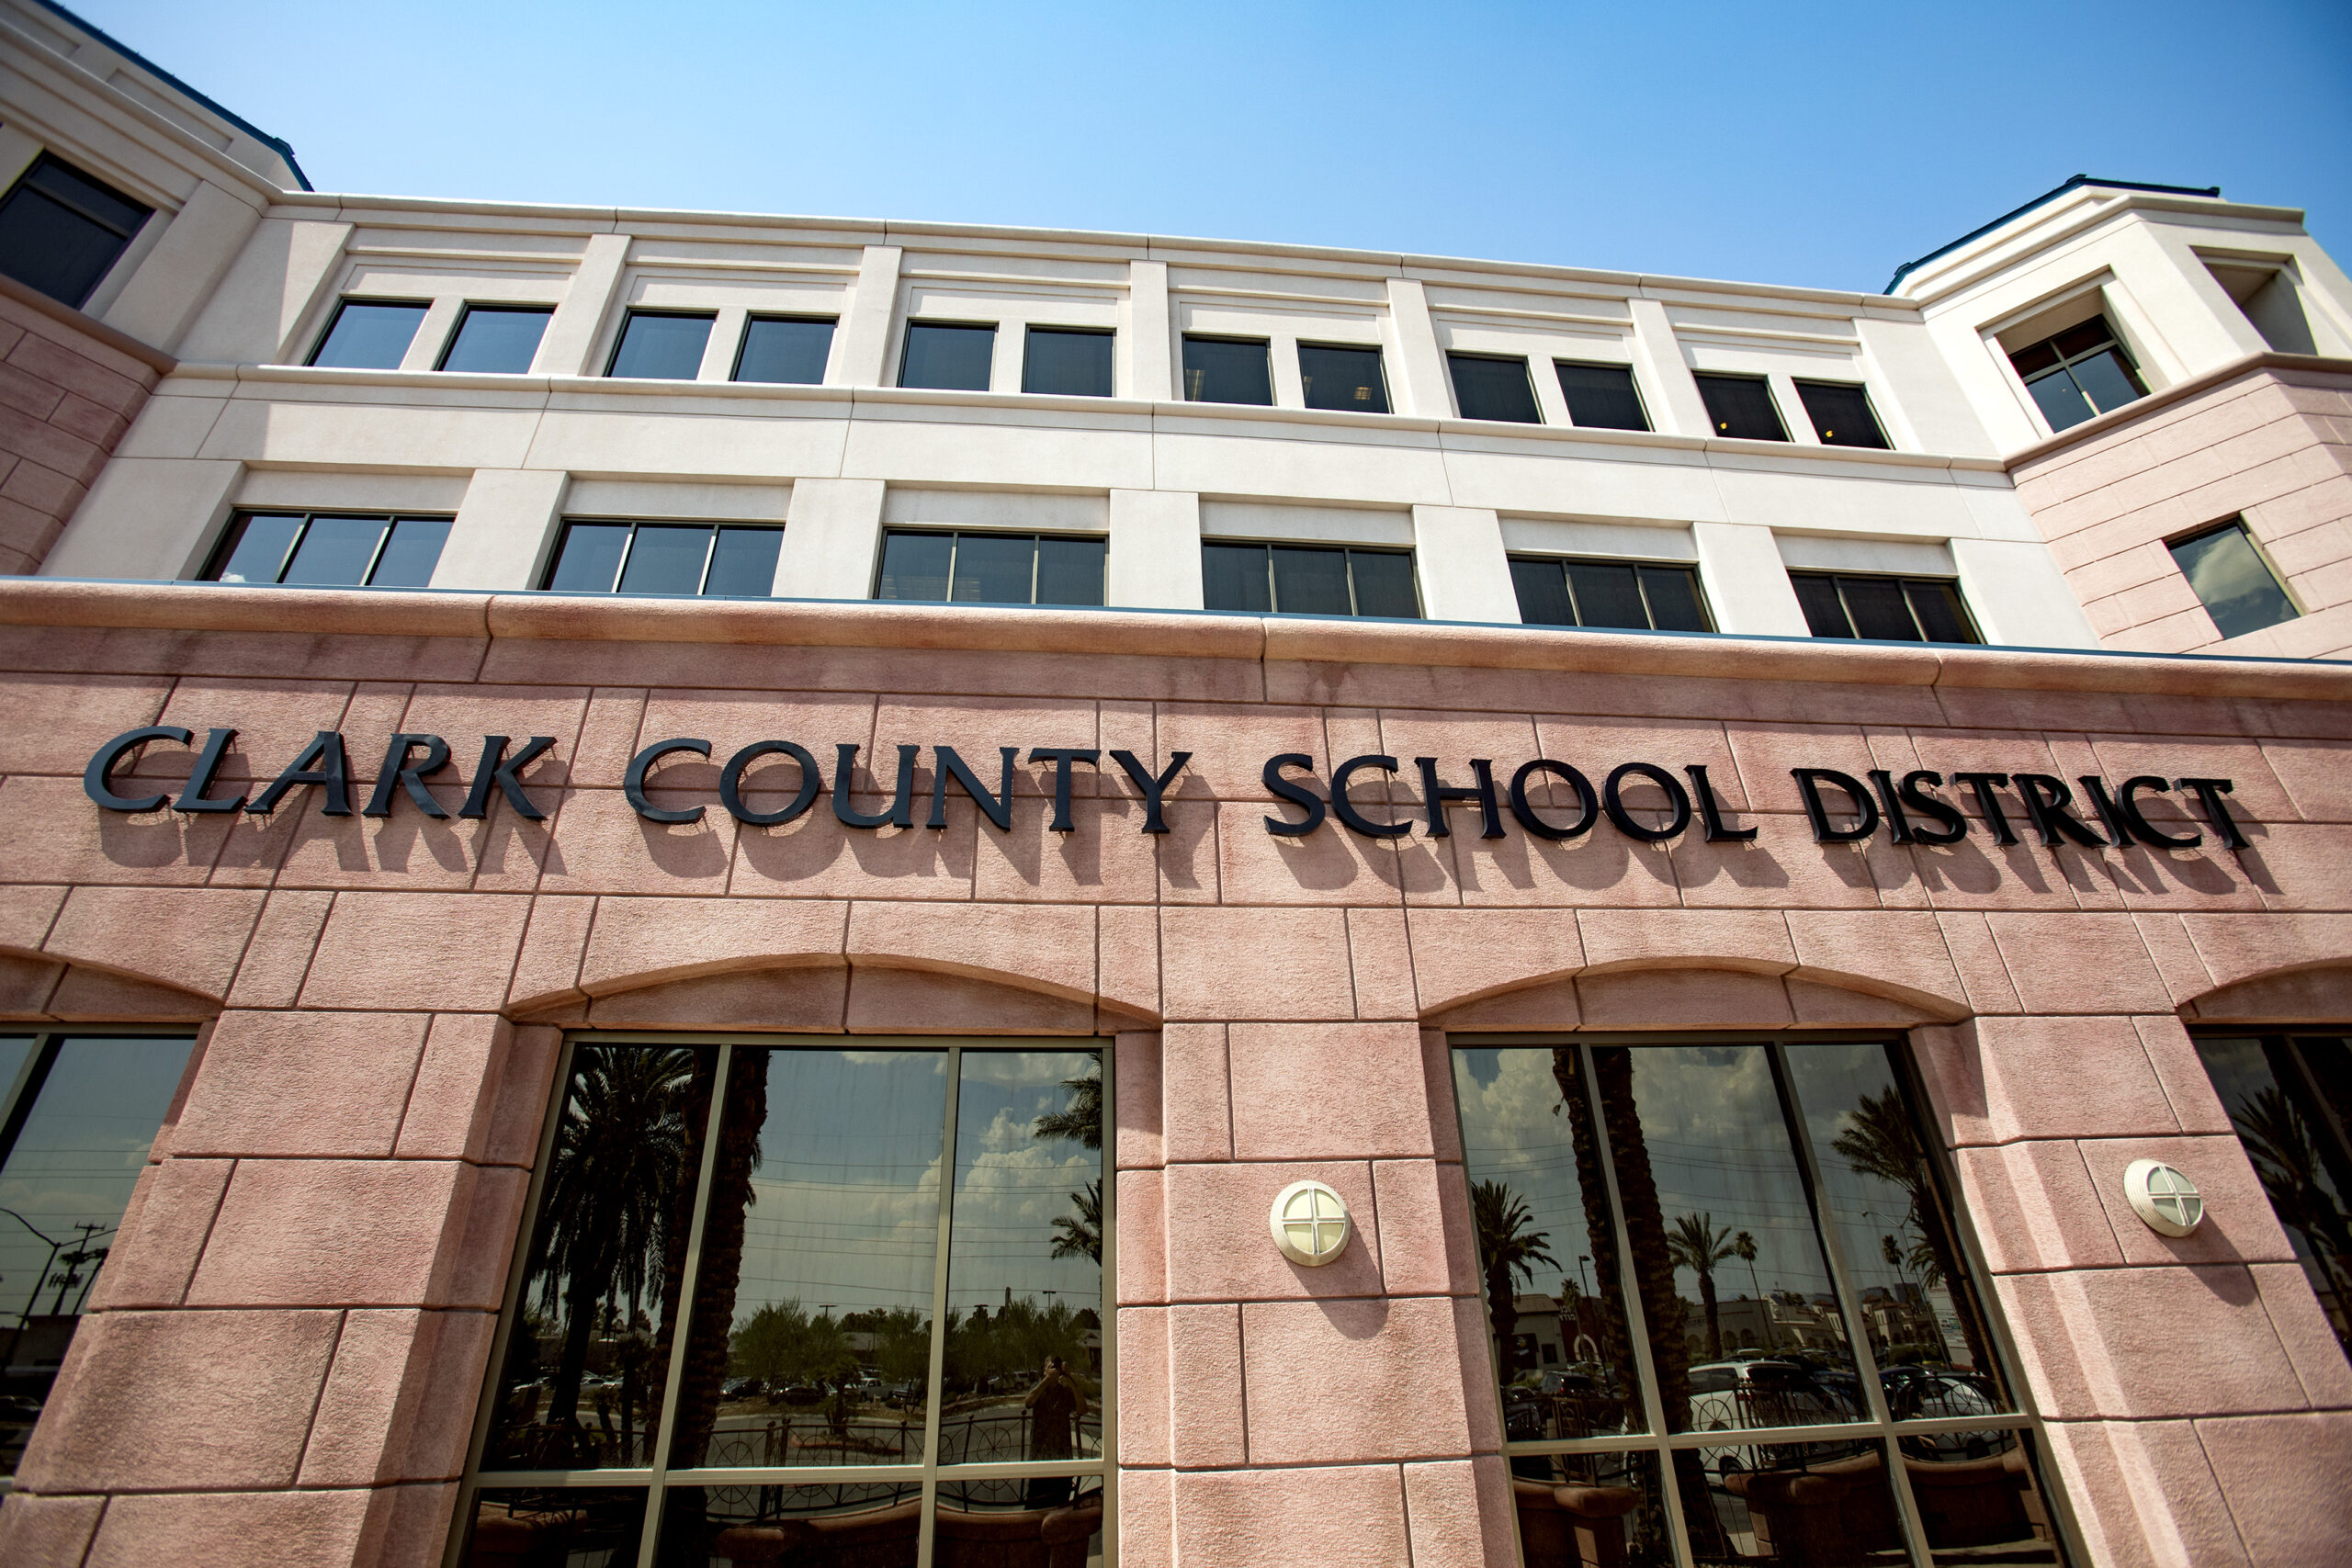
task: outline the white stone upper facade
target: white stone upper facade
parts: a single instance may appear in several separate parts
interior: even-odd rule
[[[2268,346],[2222,280],[2288,270],[2321,355],[2352,353],[2352,288],[2287,209],[2084,186],[1915,267],[1888,296],[1331,249],[1038,230],[348,197],[295,189],[292,163],[195,104],[175,118],[141,101],[170,91],[134,73],[33,0],[0,2],[0,186],[47,150],[157,209],[85,308],[176,359],[41,569],[57,576],[168,581],[201,575],[243,508],[432,513],[455,519],[430,586],[516,591],[542,586],[567,516],[784,525],[773,589],[783,597],[859,600],[874,594],[882,530],[899,525],[1039,529],[1106,537],[1109,605],[1202,608],[1204,538],[1411,547],[1421,613],[1430,620],[1517,623],[1512,555],[1691,562],[1718,631],[1805,637],[1790,567],[1953,579],[1988,643],[2097,648],[2100,639],[2010,482],[2008,461],[2051,438],[2002,351],[2025,325],[2108,310],[2154,391]],[[467,304],[540,305],[553,310],[527,373],[475,376],[432,369]],[[744,384],[729,379],[746,319],[771,312],[836,320],[821,384]],[[702,311],[715,317],[695,379],[616,380],[603,375],[631,309]],[[356,297],[426,306],[405,359],[391,370],[306,367],[341,301]],[[1112,330],[1112,397],[1019,392],[1025,326]],[[989,390],[945,391],[898,385],[910,321],[996,325]],[[1265,340],[1273,406],[1184,401],[1179,372],[1186,333]],[[1393,412],[1324,412],[1304,406],[1298,343],[1376,346]],[[1525,357],[1542,424],[1459,418],[1449,353]],[[1652,430],[1577,428],[1548,368],[1555,360],[1627,367]],[[1717,436],[1694,373],[1765,378],[1788,441]],[[1824,446],[1806,417],[1797,380],[1862,386],[1891,449]]]

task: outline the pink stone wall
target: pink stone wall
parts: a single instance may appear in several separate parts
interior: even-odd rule
[[[2231,653],[2258,657],[2342,658],[2352,652],[2352,374],[2259,367],[2014,466],[2016,487],[2107,647],[2135,651]],[[2304,614],[2297,619],[2225,642],[2165,547],[2165,540],[2241,515]]]
[[[0,1525],[0,1562],[427,1564],[442,1552],[563,1024],[1094,1035],[1114,1038],[1119,1548],[1131,1568],[1517,1562],[1445,1053],[1447,1029],[1910,1028],[2082,1539],[2099,1563],[2327,1562],[2351,1553],[2352,1380],[2196,1061],[2181,1019],[2206,1005],[2352,1019],[2352,677],[2332,670],[1420,631],[1132,615],[560,605],[545,601],[28,584],[0,588],[0,1002],[12,1015],[213,1019]],[[1466,810],[1449,839],[1272,838],[1260,768],[1270,753],[1436,755],[1452,781],[1474,754],[1509,772],[1540,751],[1600,773],[1623,760],[1703,764],[1755,845],[1478,838]],[[783,829],[741,828],[716,806],[713,768],[685,756],[655,774],[655,801],[712,806],[691,826],[638,818],[619,787],[634,750],[670,735],[809,744],[1114,747],[1194,756],[1156,839],[1123,774],[1080,771],[1073,834],[1049,833],[1050,771],[1029,767],[1005,833],[956,795],[945,830],[855,832],[819,809]],[[2253,848],[2177,852],[1813,845],[1788,771],[1792,765],[2227,774]],[[216,795],[271,777],[317,728],[343,729],[362,793],[392,730],[443,733],[459,759],[439,793],[454,807],[481,732],[559,738],[527,778],[549,818],[324,818],[309,790],[271,818],[101,814],[78,776],[105,738],[148,722],[241,728]],[[1272,1193],[1311,1175],[1349,1199],[1360,1239],[1328,1269],[1283,1263],[1264,1232]],[[2144,1153],[2182,1164],[2211,1195],[2212,1221],[2185,1242],[2156,1237],[2120,1203],[2120,1167]],[[1367,812],[1414,811],[1411,772],[1359,792]],[[168,783],[187,754],[161,748],[131,775]]]
[[[9,279],[0,279],[0,575],[36,571],[171,359]]]

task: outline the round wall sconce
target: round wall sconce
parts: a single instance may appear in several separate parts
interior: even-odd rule
[[[2124,1175],[2125,1192],[2134,1213],[2153,1230],[2166,1236],[2185,1237],[2197,1229],[2205,1213],[2201,1195],[2194,1183],[2180,1170],[2154,1159],[2139,1159],[2129,1164]]]
[[[1270,1213],[1270,1228],[1276,1247],[1288,1260],[1307,1267],[1320,1267],[1335,1261],[1347,1247],[1353,1230],[1346,1202],[1329,1186],[1309,1179],[1287,1185],[1275,1198]]]

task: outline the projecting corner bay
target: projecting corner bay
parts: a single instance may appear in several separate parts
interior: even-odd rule
[[[1791,768],[1815,843],[1863,843],[1883,830],[1894,844],[1951,845],[1981,829],[2001,846],[2019,844],[2021,824],[2045,847],[2192,849],[2205,841],[2187,801],[2228,850],[2250,847],[2226,800],[2233,782],[2222,777],[2136,775],[2120,781],[2030,773],[1868,770],[1867,782],[1835,768]],[[1584,771],[1554,758],[1531,758],[1498,785],[1492,759],[1467,759],[1470,784],[1447,784],[1435,757],[1414,758],[1422,821],[1408,815],[1375,818],[1351,792],[1362,774],[1401,775],[1398,758],[1369,753],[1338,762],[1320,794],[1313,757],[1284,752],[1267,759],[1261,776],[1268,791],[1300,815],[1267,815],[1265,831],[1283,839],[1310,836],[1331,819],[1364,838],[1450,837],[1449,808],[1476,808],[1482,839],[1507,838],[1506,813],[1527,833],[1554,842],[1581,837],[1604,818],[1620,833],[1647,844],[1674,840],[1698,821],[1707,842],[1757,840],[1760,826],[1736,826],[1705,766],[1623,761],[1608,770],[1598,789]],[[211,728],[199,749],[190,729],[153,725],[119,734],[92,754],[83,775],[85,794],[113,812],[272,813],[293,789],[312,785],[323,791],[322,815],[353,815],[348,752],[340,732],[322,731],[255,796],[211,793],[236,728]],[[816,751],[794,740],[767,738],[737,750],[718,771],[718,801],[739,822],[762,828],[787,824],[809,810],[826,786]],[[430,818],[451,815],[425,781],[449,769],[453,750],[439,735],[401,732],[390,736],[361,816],[389,818],[401,793]],[[953,746],[931,746],[928,829],[945,829],[950,785],[967,795],[999,831],[1010,831],[1019,747],[1001,747],[993,788]],[[873,829],[915,826],[915,790],[924,746],[899,743],[888,807],[870,813],[855,806],[859,743],[834,743],[832,812],[843,825]],[[510,737],[485,735],[458,818],[486,817],[495,792],[525,818],[545,819],[519,773],[556,745],[553,737],[528,737],[510,755]],[[665,825],[700,821],[707,805],[659,806],[648,793],[657,763],[675,754],[711,757],[709,739],[675,736],[638,750],[625,772],[624,792],[639,817]],[[133,754],[156,742],[196,749],[184,789],[140,795],[120,794],[114,774]],[[1127,750],[1106,752],[1143,798],[1142,833],[1166,834],[1167,796],[1193,754],[1176,750],[1158,769]],[[1026,763],[1053,768],[1053,831],[1071,832],[1074,769],[1101,767],[1106,753],[1094,748],[1029,748]],[[799,775],[788,799],[773,809],[755,809],[746,798],[746,772],[772,758],[792,762]],[[1947,789],[1975,805],[1974,818],[1941,793]],[[760,793],[781,795],[787,786],[770,781]]]

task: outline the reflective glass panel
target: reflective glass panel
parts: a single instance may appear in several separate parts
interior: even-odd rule
[[[371,586],[391,588],[421,588],[428,585],[452,525],[449,519],[400,518],[393,524],[391,536],[383,547],[369,581]]]
[[[0,203],[0,273],[78,309],[102,281],[152,209],[47,155],[42,155]]]
[[[816,385],[822,382],[835,325],[831,320],[752,317],[747,322],[733,377],[738,382]]]
[[[1920,632],[1911,614],[1901,581],[1890,578],[1841,576],[1837,581],[1857,636],[1864,639],[1921,641]]]
[[[1517,602],[1523,624],[1565,626],[1577,625],[1574,611],[1567,592],[1563,563],[1553,559],[1514,558],[1510,563]]]
[[[1837,1233],[1894,1419],[1914,1420],[1981,1416],[2015,1407],[2000,1379],[1990,1329],[1967,1270],[1953,1219],[1885,1044],[1861,1043],[1791,1044],[1784,1053],[1792,1090],[1803,1108],[1823,1187],[1822,1216]]]
[[[1932,1562],[1939,1567],[1981,1563],[2054,1564],[2061,1562],[2050,1505],[2041,1484],[2031,1437],[2010,1431],[1974,1431],[1903,1438],[1898,1445]]]
[[[922,1460],[938,1227],[938,1165],[944,1133],[946,1055],[939,1052],[804,1050],[736,1047],[708,1202],[695,1311],[671,1460],[672,1466],[871,1465]]]
[[[991,326],[913,322],[908,326],[899,386],[940,389],[989,390],[996,330]]]
[[[1652,1451],[1513,1456],[1510,1465],[1523,1562],[1532,1568],[1581,1568],[1608,1563],[1613,1568],[1668,1568],[1674,1559],[1658,1481],[1658,1458]]]
[[[469,306],[465,310],[457,332],[438,367],[447,372],[497,374],[527,374],[552,310],[548,308]]]
[[[1272,549],[1275,607],[1282,614],[1352,615],[1348,579],[1348,553],[1344,549],[1273,546]]]
[[[1566,570],[1575,596],[1579,624],[1584,626],[1647,629],[1649,621],[1632,565],[1592,561],[1569,561]]]
[[[2068,373],[2062,367],[2029,380],[2026,386],[2053,433],[2061,432],[2093,417],[2097,412]]]
[[[1272,610],[1268,547],[1256,544],[1204,543],[1203,549],[1204,595],[1205,609],[1240,613],[1267,613]]]
[[[782,531],[775,528],[720,528],[703,592],[707,597],[769,597],[773,592]]]
[[[511,1325],[482,1462],[484,1470],[571,1470],[643,1465],[650,1462],[670,1349],[677,1326],[684,1262],[716,1060],[713,1053],[657,1046],[584,1044],[576,1047],[528,1250],[516,1318]]]
[[[1763,378],[1700,373],[1694,377],[1716,434],[1726,437],[1774,441],[1788,440],[1767,382]]]
[[[1645,431],[1650,428],[1629,367],[1556,361],[1555,368],[1573,423],[1580,427]]]
[[[0,1097],[5,1097],[15,1084],[34,1044],[34,1037],[30,1035],[0,1035]]]
[[[308,363],[322,367],[394,369],[400,366],[428,308],[423,304],[346,300],[342,303],[330,328]]]
[[[187,1037],[113,1038],[69,1036],[58,1041],[28,1107],[0,1171],[0,1324],[8,1333],[6,1363],[0,1374],[0,1473],[14,1474],[23,1447],[56,1378],[187,1061],[192,1042]],[[23,1066],[24,1042],[17,1038],[12,1055]]]
[[[1677,1488],[1695,1564],[1837,1564],[1860,1568],[1900,1568],[1909,1562],[1895,1500],[1889,1481],[1883,1439],[1870,1438],[1843,1442],[1777,1445],[1736,1444],[1675,1452]]]
[[[1826,445],[1884,449],[1889,446],[1876,421],[1864,388],[1859,385],[1799,380],[1795,385],[1817,436]]]
[[[356,586],[364,584],[388,525],[387,518],[312,517],[281,580],[289,585]]]
[[[518,1564],[545,1564],[551,1568],[632,1568],[639,1553],[647,1496],[643,1487],[569,1489],[486,1489],[477,1494],[464,1552],[458,1562],[466,1568],[507,1568]]]
[[[959,603],[1028,604],[1034,602],[1034,574],[1036,541],[1034,536],[963,533],[957,535],[951,600]]]
[[[1466,419],[1539,423],[1542,418],[1523,358],[1452,353],[1447,355],[1460,417]]]
[[[1453,1060],[1473,1218],[1508,1441],[1574,1438],[1646,1429],[1624,1303],[1624,1280],[1610,1212],[1589,1090],[1577,1046],[1458,1049]]]
[[[1764,1046],[1745,1044],[1596,1048],[1595,1066],[1668,1428],[1676,1431],[1715,1431],[1859,1420],[1863,1413],[1846,1330]]]
[[[1944,643],[1973,643],[1979,640],[1969,622],[1956,583],[1944,580],[1905,580],[1903,585],[1906,600],[1928,641]]]
[[[1806,618],[1810,634],[1815,637],[1851,638],[1855,634],[1839,596],[1836,580],[1828,575],[1791,573],[1791,581]]]
[[[1273,401],[1267,343],[1263,340],[1236,340],[1187,335],[1182,339],[1183,368],[1183,393],[1185,400],[1272,406]]]
[[[1415,590],[1412,556],[1406,551],[1348,551],[1355,595],[1355,613],[1361,615],[1393,618],[1419,618],[1420,613]]]
[[[1026,330],[1023,391],[1030,393],[1108,397],[1114,393],[1114,335],[1111,332],[1035,327]]]
[[[886,533],[882,563],[876,596],[879,600],[944,602],[948,596],[948,581],[956,540],[952,533],[895,532]]]
[[[2300,1263],[2346,1352],[2352,1355],[2352,1163],[2328,1112],[2338,1111],[2352,1080],[2346,1071],[2344,1042],[2335,1039],[2290,1042],[2282,1036],[2196,1036],[2198,1052]],[[2312,1080],[2335,1089],[2335,1106],[2310,1091],[2303,1066],[2317,1067]]]
[[[704,571],[712,543],[713,530],[707,526],[637,525],[616,591],[622,593],[695,595],[700,592]]]
[[[666,1489],[657,1560],[662,1568],[729,1568],[753,1563],[839,1565],[842,1568],[914,1568],[922,1524],[920,1480],[896,1483],[850,1483],[829,1485],[673,1485]],[[935,1551],[934,1562],[954,1561]]]
[[[2169,550],[2223,637],[2233,637],[2297,617],[2298,613],[2240,523],[2233,524],[2172,545]]]
[[[242,517],[222,561],[214,573],[216,580],[226,583],[269,584],[277,582],[304,521],[300,515],[259,514]]]
[[[1043,537],[1038,540],[1036,603],[1040,604],[1102,605],[1105,598],[1104,577],[1107,557],[1107,541],[1102,539]]]
[[[1014,1480],[963,1481],[941,1478],[935,1517],[934,1564],[1038,1563],[1052,1568],[1067,1562],[1073,1568],[1101,1564],[1103,1510],[1102,1486],[1099,1476],[1045,1476]]]
[[[2072,364],[2069,368],[2081,390],[2099,412],[2111,412],[2144,395],[2136,377],[2117,349],[2108,348]]]
[[[1102,1187],[1102,1065],[1100,1052],[967,1052],[961,1057],[940,1460],[943,1464],[1101,1458]]]
[[[555,567],[547,584],[550,592],[608,592],[613,590],[631,529],[625,524],[571,524],[567,528]]]
[[[1695,571],[1688,568],[1642,566],[1638,573],[1653,626],[1658,630],[1705,632],[1713,629],[1699,594]]]
[[[628,315],[607,373],[611,378],[694,379],[697,377],[714,320],[712,316],[633,311]]]
[[[1306,406],[1311,409],[1382,413],[1390,412],[1378,348],[1299,344],[1298,354]]]

